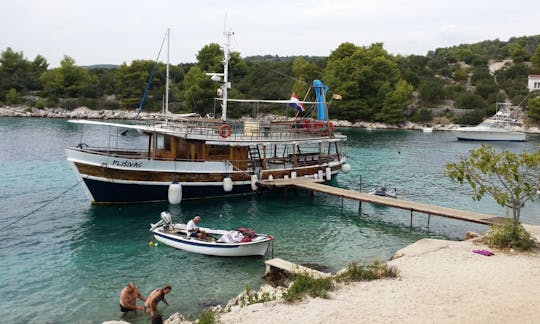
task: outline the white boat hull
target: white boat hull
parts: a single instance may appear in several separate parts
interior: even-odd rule
[[[463,127],[451,131],[458,140],[465,140],[488,141],[526,141],[526,134],[522,132],[509,131],[502,129],[495,129],[479,127]]]
[[[220,243],[213,241],[209,241],[188,237],[183,233],[173,233],[163,230],[163,227],[159,227],[153,231],[154,237],[157,241],[172,247],[190,252],[214,256],[234,257],[247,256],[264,256],[269,246],[273,242],[273,237],[269,235],[257,234],[257,237],[250,242],[230,243]],[[209,233],[219,235],[224,235],[227,231],[215,230],[200,228]],[[175,228],[185,227],[185,224],[175,224]]]

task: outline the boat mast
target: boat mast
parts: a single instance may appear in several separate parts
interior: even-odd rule
[[[170,27],[168,27],[167,32],[167,50],[166,79],[165,99],[165,121],[167,124],[168,120],[168,109],[169,89],[169,53]]]
[[[231,31],[225,31],[224,34],[226,38],[226,42],[224,48],[223,47],[224,53],[224,57],[223,64],[224,68],[223,77],[223,83],[221,87],[223,95],[222,114],[222,119],[225,124],[226,120],[227,110],[228,89],[231,88],[231,84],[228,80],[228,64],[230,57],[230,40],[232,35],[235,33]]]

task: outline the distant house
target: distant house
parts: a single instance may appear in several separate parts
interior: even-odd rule
[[[529,75],[528,78],[528,85],[529,91],[531,91],[540,90],[540,75]]]

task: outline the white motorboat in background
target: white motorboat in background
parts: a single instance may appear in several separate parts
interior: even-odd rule
[[[526,134],[520,130],[520,124],[517,119],[512,117],[512,113],[510,107],[511,103],[500,103],[496,105],[499,109],[495,115],[485,120],[477,126],[467,127],[462,127],[452,130],[452,133],[456,136],[458,140],[498,141],[526,141]]]
[[[187,225],[178,223],[172,224],[172,215],[168,212],[162,212],[160,221],[155,224],[151,224],[150,230],[153,234],[155,239],[160,242],[174,248],[196,253],[215,256],[230,256],[234,257],[241,256],[261,256],[265,255],[274,238],[270,235],[256,233],[248,229],[239,229],[231,231],[212,229],[201,227],[198,228],[206,232],[206,239],[197,238],[188,236],[186,229]]]

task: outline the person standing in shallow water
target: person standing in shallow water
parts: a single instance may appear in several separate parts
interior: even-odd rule
[[[150,312],[150,315],[154,315],[157,309],[157,305],[159,301],[163,301],[166,305],[170,305],[169,304],[165,298],[165,295],[169,293],[172,289],[171,285],[166,285],[165,287],[159,288],[156,289],[151,292],[146,300],[145,305],[147,309],[147,312]]]
[[[140,292],[139,290],[133,282],[129,282],[126,287],[123,288],[120,294],[120,298],[119,303],[121,312],[124,314],[130,311],[143,310],[146,308],[143,306],[139,306],[136,304],[137,298],[144,302],[147,300]]]

